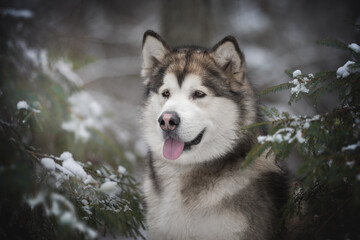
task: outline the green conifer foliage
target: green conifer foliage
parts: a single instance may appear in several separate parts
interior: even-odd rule
[[[83,88],[72,68],[74,60],[64,58],[39,47],[30,47],[25,39],[18,38],[9,39],[0,61],[0,143],[1,160],[0,165],[0,239],[94,239],[107,233],[136,238],[144,238],[141,232],[144,228],[140,192],[138,183],[132,176],[132,163],[127,159],[124,147],[116,139],[113,133],[103,124],[108,116]]]
[[[345,50],[350,53],[349,60],[336,71],[321,72],[314,74],[304,74],[299,70],[286,72],[291,79],[288,83],[284,83],[264,90],[259,95],[263,95],[290,89],[291,93],[289,104],[293,104],[306,95],[312,99],[315,107],[323,95],[328,92],[337,93],[340,102],[339,106],[324,114],[313,116],[292,116],[286,112],[279,113],[275,108],[262,108],[264,113],[268,117],[268,121],[252,125],[245,128],[249,130],[269,126],[268,136],[259,136],[257,145],[251,151],[243,163],[244,167],[264,152],[275,155],[277,161],[286,160],[294,149],[301,157],[303,161],[296,173],[298,180],[294,185],[290,199],[284,209],[283,220],[282,224],[296,217],[299,224],[288,225],[288,232],[302,232],[300,239],[307,237],[311,239],[360,239],[360,233],[360,103],[360,47],[356,44],[346,44],[336,40],[326,39],[318,42],[320,44]]]

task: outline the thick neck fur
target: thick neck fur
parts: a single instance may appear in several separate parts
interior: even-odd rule
[[[255,143],[255,133],[245,133],[243,140],[238,142],[238,144],[233,147],[233,150],[224,155],[224,156],[200,163],[196,163],[187,165],[177,164],[167,161],[156,159],[155,160],[150,152],[149,155],[147,167],[150,175],[153,181],[153,186],[157,193],[161,194],[162,185],[163,185],[169,175],[168,168],[173,169],[176,173],[176,175],[186,175],[187,182],[185,182],[184,186],[197,186],[199,187],[196,191],[200,190],[199,188],[208,188],[207,184],[212,184],[208,181],[213,181],[227,173],[232,169],[237,170],[239,169],[242,162]],[[167,170],[163,172],[164,168]],[[188,191],[184,189],[181,191]]]

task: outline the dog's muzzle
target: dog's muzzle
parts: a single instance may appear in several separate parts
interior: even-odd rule
[[[167,112],[162,113],[160,117],[158,118],[158,122],[162,130],[167,132],[172,131],[174,131],[180,123],[180,118],[176,112],[171,111],[167,111]]]

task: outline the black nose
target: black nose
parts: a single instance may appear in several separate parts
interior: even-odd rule
[[[158,120],[160,126],[163,131],[172,131],[176,129],[176,128],[180,123],[180,118],[176,112],[165,112],[163,113],[162,113]]]

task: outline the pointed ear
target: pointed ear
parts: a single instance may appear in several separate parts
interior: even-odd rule
[[[144,33],[142,48],[142,68],[141,75],[144,77],[149,77],[150,75],[151,70],[157,63],[162,61],[167,53],[169,53],[169,49],[163,39],[155,32],[151,30],[149,30]]]
[[[234,77],[237,81],[242,81],[245,76],[245,59],[244,55],[241,51],[235,38],[231,36],[227,36],[214,46],[211,50],[210,54],[221,69],[227,74]]]

